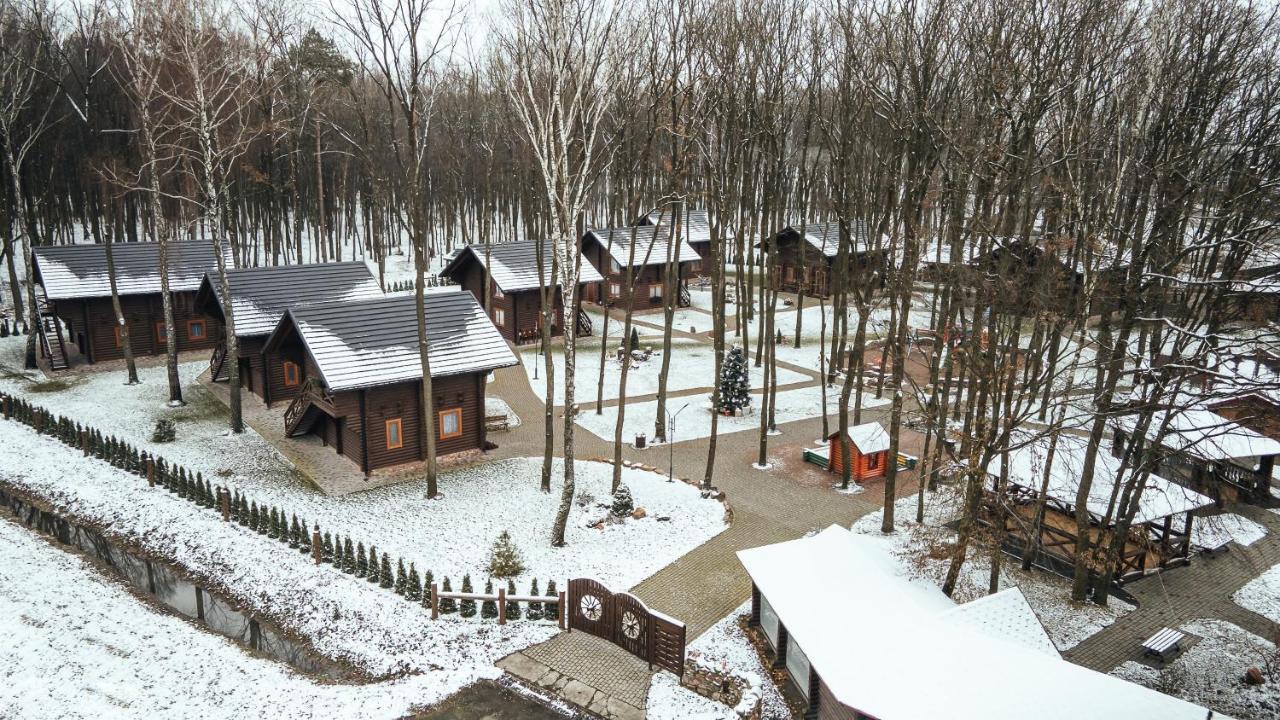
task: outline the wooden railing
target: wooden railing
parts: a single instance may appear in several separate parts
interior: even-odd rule
[[[209,365],[211,381],[218,381],[224,366],[227,354],[227,348],[225,342],[218,345],[214,350],[211,356]]]
[[[578,309],[577,316],[577,334],[584,337],[592,335],[593,329],[593,324],[589,315],[584,311]]]
[[[309,378],[304,383],[298,395],[294,399],[286,410],[284,416],[286,435],[292,435],[295,431],[304,416],[308,406],[314,405],[331,416],[336,416],[336,409],[332,402],[332,398],[320,384]]]

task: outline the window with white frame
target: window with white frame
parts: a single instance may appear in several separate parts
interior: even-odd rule
[[[500,308],[494,308],[494,322],[496,326],[504,327],[506,323],[505,318],[505,310]]]
[[[663,295],[663,288],[662,284],[652,284],[649,289],[649,296],[651,300],[661,299]]]

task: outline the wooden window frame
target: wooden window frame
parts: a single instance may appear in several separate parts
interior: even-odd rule
[[[621,283],[611,282],[609,285],[609,295],[612,297],[621,297],[622,293],[621,288]]]
[[[494,308],[494,325],[501,327],[505,327],[506,323],[505,313],[505,309],[501,308]]]
[[[493,287],[493,299],[504,299],[505,295],[501,289],[495,284],[491,287]]]
[[[290,360],[282,360],[282,378],[284,386],[288,388],[298,387],[301,383],[301,367],[296,363]],[[289,367],[293,367],[293,379],[291,383]]]
[[[187,332],[189,341],[204,341],[208,339],[208,328],[207,323],[204,319],[195,318],[187,321]],[[195,334],[192,329],[195,325],[200,327],[200,335]]]
[[[649,300],[661,300],[664,296],[664,290],[663,283],[656,283],[654,284],[650,284],[649,289]]]
[[[166,345],[167,340],[165,328],[165,324],[162,320],[158,322],[154,323],[154,328],[155,338],[157,345]]]
[[[115,344],[115,347],[119,348],[123,347],[122,330],[122,326],[117,322],[112,326]]]
[[[397,417],[385,420],[384,427],[386,446],[387,450],[400,449],[404,447],[404,438],[402,418]],[[398,440],[393,445],[392,438],[392,429],[393,425],[395,429],[395,435]]]
[[[461,437],[463,434],[463,417],[461,408],[451,408],[453,409],[442,410],[437,413],[437,432],[439,440],[446,440]],[[449,415],[456,415],[457,419],[457,429],[455,432],[446,434],[445,429],[444,418]]]
[[[870,453],[867,457],[867,470],[874,470],[879,469],[881,453],[878,452],[874,453]]]

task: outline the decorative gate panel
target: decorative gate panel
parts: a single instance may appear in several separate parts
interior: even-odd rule
[[[686,635],[683,623],[651,610],[639,599],[628,593],[614,593],[597,581],[581,578],[568,581],[566,603],[569,629],[584,631],[610,641],[649,663],[670,671],[678,676],[683,675]]]

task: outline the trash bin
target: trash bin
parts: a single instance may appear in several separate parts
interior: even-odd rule
[[[644,449],[647,445],[647,439],[645,433],[638,433],[635,437],[635,447],[638,449]]]

